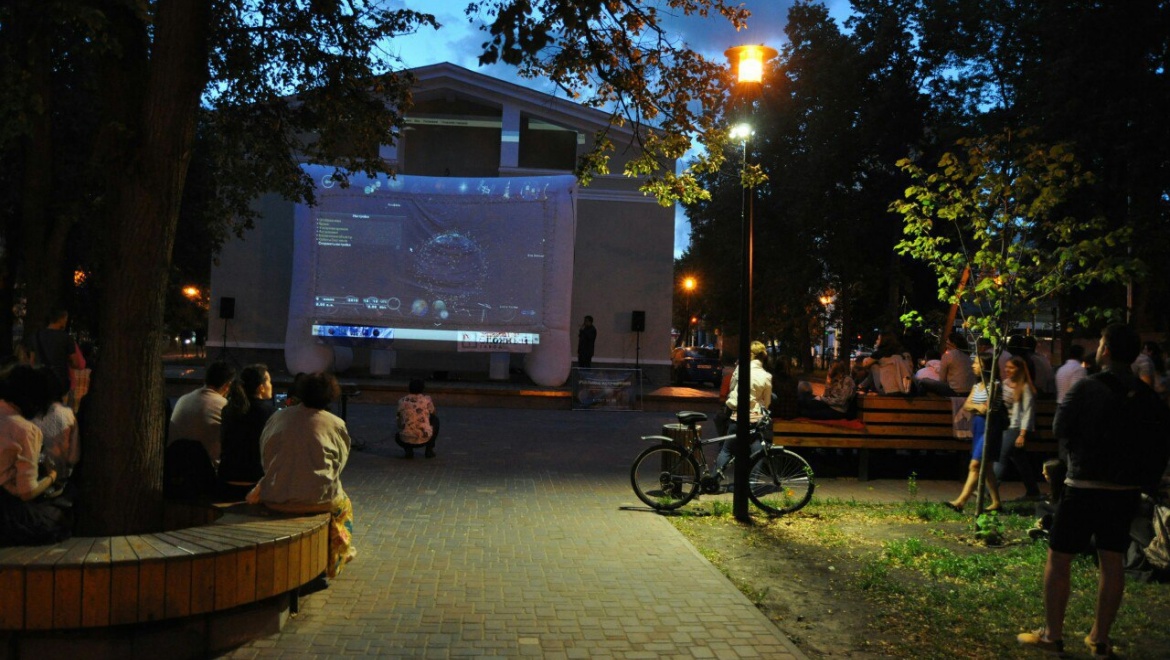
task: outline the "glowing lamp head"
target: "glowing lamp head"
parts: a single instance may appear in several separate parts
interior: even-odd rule
[[[730,138],[737,140],[746,140],[753,134],[753,130],[750,124],[745,123],[741,123],[732,127],[730,133]]]
[[[760,84],[763,80],[764,63],[773,58],[778,54],[777,50],[762,45],[748,45],[738,46],[728,49],[725,53],[731,64],[737,83],[741,84],[746,83]]]
[[[688,277],[684,279],[683,284],[684,289],[688,291],[693,291],[696,286],[696,280],[692,277]]]

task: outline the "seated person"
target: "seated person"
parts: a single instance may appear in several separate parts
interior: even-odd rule
[[[197,441],[203,446],[213,466],[218,466],[220,458],[220,430],[222,410],[227,403],[226,397],[236,376],[235,368],[223,361],[217,361],[207,367],[204,386],[179,398],[171,415],[167,437],[169,443],[184,441]]]
[[[936,349],[928,349],[926,353],[923,366],[914,375],[914,382],[920,391],[945,396],[958,396],[951,393],[951,389],[943,380],[941,372],[941,355]]]
[[[915,379],[920,381],[926,379],[936,381],[940,381],[940,374],[939,370],[940,364],[940,353],[936,350],[932,349],[928,349],[925,354],[923,365],[914,375]]]
[[[221,427],[221,460],[218,472],[218,497],[224,501],[242,501],[263,475],[260,447],[260,438],[267,421],[276,412],[272,402],[273,391],[270,373],[265,364],[253,364],[243,368],[229,393],[227,405],[223,408]]]
[[[850,418],[850,406],[856,394],[856,389],[847,361],[837,360],[831,364],[826,380],[824,393],[818,397],[813,397],[811,385],[806,382],[801,382],[798,391],[800,399],[800,412],[802,417],[825,420]]]
[[[340,476],[348,460],[351,442],[345,422],[325,409],[340,396],[340,386],[333,374],[315,373],[306,377],[299,387],[300,403],[272,415],[263,429],[260,442],[264,476],[246,497],[250,504],[262,503],[273,510],[297,513],[331,513],[327,577],[333,578],[340,574],[345,564],[356,556],[356,549],[352,547],[353,514],[352,503],[342,487]]]
[[[871,355],[863,360],[863,366],[869,368],[873,386],[880,394],[911,394],[912,375],[911,370],[912,363],[907,359],[900,341],[895,333],[885,330],[878,336],[877,347]]]
[[[408,459],[413,458],[414,448],[425,447],[425,458],[431,458],[435,456],[434,448],[439,430],[439,422],[432,399],[424,393],[425,385],[421,379],[412,379],[408,386],[409,393],[398,401],[396,419],[398,431],[395,435],[395,442],[404,449],[404,458]]]
[[[41,462],[45,467],[50,468],[57,474],[57,479],[46,495],[52,497],[60,495],[80,458],[80,445],[77,419],[71,407],[66,404],[68,393],[64,391],[60,380],[50,368],[41,365],[36,371],[42,382],[43,391],[50,402],[49,407],[30,421],[41,430],[43,441],[41,455]]]
[[[43,380],[32,366],[19,363],[0,375],[0,546],[49,544],[68,538],[70,534],[70,523],[67,514],[51,500],[41,497],[57,480],[57,472],[51,467],[46,468],[44,477],[39,475],[38,461],[42,450],[43,438],[41,431],[29,420],[43,414],[52,401],[42,384]]]
[[[857,357],[851,368],[851,377],[855,382],[858,391],[862,393],[876,391],[873,386],[873,381],[869,369],[863,364],[866,357]]]

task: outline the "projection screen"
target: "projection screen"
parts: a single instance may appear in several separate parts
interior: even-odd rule
[[[290,315],[286,347],[291,361],[322,362],[333,345],[380,344],[400,340],[448,343],[453,350],[470,344],[501,352],[527,352],[531,374],[548,353],[562,353],[567,366],[576,186],[572,176],[510,178],[378,177],[351,176],[348,188],[333,181],[331,167],[304,166],[317,184],[317,206],[297,205]]]

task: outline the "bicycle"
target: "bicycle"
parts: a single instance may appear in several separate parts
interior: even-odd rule
[[[631,484],[640,501],[657,510],[673,510],[685,505],[702,492],[709,494],[724,491],[721,475],[709,465],[703,448],[736,436],[726,435],[704,440],[698,424],[708,419],[706,413],[682,411],[675,414],[679,422],[686,427],[681,440],[662,435],[641,436],[643,440],[657,443],[639,454],[631,467]],[[805,459],[790,450],[764,441],[763,430],[772,422],[766,417],[751,429],[752,452],[748,494],[753,503],[768,514],[781,515],[799,510],[809,502],[815,489],[814,473]]]

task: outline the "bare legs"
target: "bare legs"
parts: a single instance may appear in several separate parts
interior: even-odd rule
[[[955,507],[962,509],[968,500],[974,495],[978,480],[980,461],[971,460],[969,464],[969,471],[963,488],[958,498],[950,503]],[[987,469],[984,475],[984,482],[987,487],[991,497],[990,509],[998,509],[1000,505],[1000,498],[997,481],[993,470]]]
[[[1112,623],[1115,621],[1124,592],[1124,558],[1123,553],[1101,550],[1098,552],[1100,571],[1095,620],[1089,636],[1093,642],[1109,642]]]
[[[1095,619],[1089,638],[1095,642],[1108,642],[1111,627],[1115,620],[1124,592],[1124,556],[1118,552],[1098,550],[1100,569]],[[1070,593],[1070,570],[1074,555],[1049,550],[1044,575],[1044,598],[1046,617],[1046,637],[1051,640],[1063,639],[1063,624]]]

